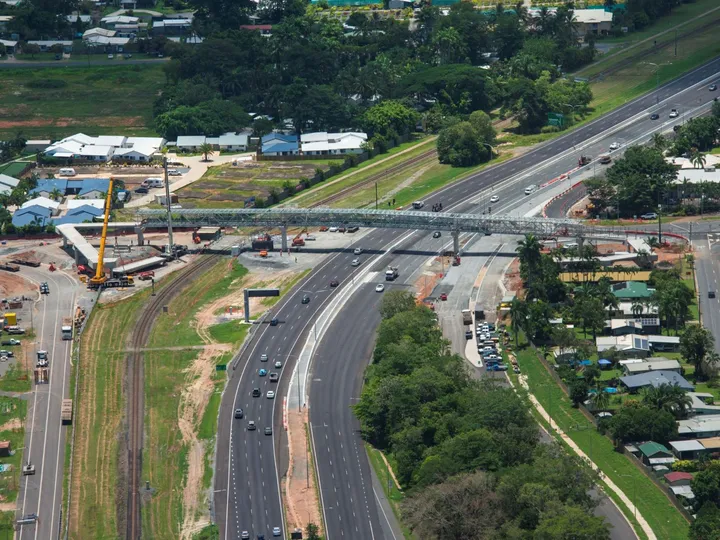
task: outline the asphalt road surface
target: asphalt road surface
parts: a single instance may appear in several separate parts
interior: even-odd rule
[[[49,384],[34,385],[34,392],[28,403],[28,414],[26,425],[24,460],[30,460],[36,468],[36,475],[22,476],[18,500],[18,517],[36,513],[38,521],[35,525],[22,525],[16,534],[18,539],[44,540],[58,537],[61,515],[66,427],[62,426],[60,416],[62,399],[71,397],[69,393],[70,373],[70,352],[72,341],[62,341],[60,329],[62,318],[72,316],[79,287],[70,277],[61,272],[45,273],[37,269],[22,267],[21,273],[37,283],[44,281],[48,283],[50,295],[41,295],[36,305],[34,321],[36,336],[35,348],[30,359],[34,367],[36,350],[48,351],[50,373]]]
[[[277,407],[278,399],[269,400],[264,397],[268,389],[273,387],[266,377],[259,377],[257,371],[262,365],[258,356],[264,352],[270,356],[270,365],[276,360],[282,360],[280,395],[288,380],[282,374],[291,372],[301,342],[318,310],[329,299],[328,282],[335,277],[343,287],[350,281],[352,272],[349,262],[353,256],[350,251],[330,257],[272,312],[283,322],[277,326],[265,326],[253,338],[246,354],[239,361],[240,368],[232,376],[221,403],[216,470],[215,516],[223,538],[238,537],[241,531],[269,535],[273,526],[284,527],[279,493],[278,460],[282,460],[282,453],[278,451],[284,443],[281,431],[281,407]],[[479,203],[493,213],[501,214],[506,202],[524,200],[524,190],[530,184],[540,185],[574,168],[580,153],[604,153],[613,141],[629,146],[639,137],[645,137],[652,125],[648,115],[655,110],[656,96],[652,93],[630,103],[599,119],[545,144],[517,158],[490,168],[439,191],[425,201],[427,209],[435,202],[442,202],[446,210],[457,204],[455,211],[463,211]],[[720,58],[660,88],[658,100],[673,99],[657,107],[662,119],[654,122],[660,127],[672,107],[682,113],[676,121],[682,122],[692,109],[712,100],[706,84],[720,81]],[[381,250],[390,240],[407,233],[391,230],[376,230],[363,237],[364,249]],[[403,254],[427,255],[427,248],[406,246]],[[711,76],[716,76],[700,88],[675,96],[679,92]],[[246,410],[245,420],[232,420],[232,411],[239,406]],[[310,304],[300,304],[299,290],[310,291]],[[246,424],[249,419],[257,421],[258,431],[246,432]],[[516,211],[521,215],[533,212],[532,206],[525,207],[521,204]],[[330,388],[344,384],[342,380],[328,380],[324,387]],[[254,387],[259,387],[264,396],[251,399],[250,394]],[[489,205],[490,196],[501,192],[500,203]],[[264,436],[264,426],[277,426],[272,436]],[[639,120],[625,127],[621,123],[641,113]],[[409,237],[420,241],[428,235],[410,233]],[[311,386],[312,403],[322,399],[315,394]],[[337,370],[337,377],[346,377],[342,370]]]

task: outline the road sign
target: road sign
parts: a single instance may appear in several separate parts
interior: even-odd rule
[[[220,365],[216,365],[216,371],[226,371],[227,369],[227,365],[225,364],[218,364]]]
[[[561,127],[564,125],[564,115],[560,113],[549,112],[548,115],[548,124],[552,126],[556,126]]]

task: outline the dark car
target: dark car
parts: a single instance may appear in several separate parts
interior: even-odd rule
[[[441,236],[441,232],[439,231],[435,231],[432,236],[434,237],[432,238],[440,238]]]
[[[145,194],[149,193],[149,189],[145,187],[140,187],[138,188],[134,189],[135,193],[141,194]]]
[[[302,304],[308,304],[310,300],[310,297],[308,295],[304,295],[302,299]]]
[[[254,388],[252,392],[252,397],[260,397],[261,395],[261,390],[258,388]]]
[[[651,120],[658,120],[659,118],[659,114],[655,113],[652,113],[650,117]]]
[[[709,291],[708,294],[708,298],[715,298],[716,296],[716,295],[715,291]]]
[[[717,89],[717,85],[715,84],[713,84],[709,86],[709,90],[712,91],[716,91]]]
[[[244,413],[242,408],[237,408],[239,409],[235,409],[234,414],[234,418],[237,419],[241,419],[244,417]]]
[[[270,325],[273,326],[277,326],[279,322],[277,317],[273,317],[270,322]]]
[[[347,230],[345,226],[341,226],[338,228],[338,232],[343,233],[345,233]]]
[[[272,435],[272,427],[266,427],[264,431],[265,433],[265,435]]]
[[[338,280],[332,280],[330,283],[330,287],[337,287],[339,284]]]
[[[279,377],[278,373],[274,372],[272,372],[269,374],[269,378],[270,382],[277,382],[279,378]]]

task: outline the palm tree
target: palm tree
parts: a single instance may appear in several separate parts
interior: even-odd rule
[[[602,389],[596,387],[596,392],[592,395],[591,399],[591,403],[594,411],[601,411],[608,408],[610,401],[610,395]]]
[[[541,257],[541,245],[537,237],[531,234],[526,234],[524,240],[518,241],[518,247],[516,248],[520,261],[521,278],[527,283],[531,278],[539,274],[538,269]]]
[[[654,148],[662,152],[667,149],[668,145],[668,140],[665,136],[660,133],[655,133],[651,139],[652,144]]]
[[[203,155],[203,161],[208,161],[208,156],[214,154],[213,146],[209,143],[205,142],[199,146],[199,150]]]
[[[694,167],[695,168],[705,168],[706,160],[704,155],[696,149],[693,149],[690,160]]]
[[[662,384],[658,386],[651,386],[645,389],[642,394],[642,402],[658,410],[664,410],[669,412],[678,417],[683,417],[691,406],[692,401],[689,395],[680,386],[669,384]]]
[[[643,313],[644,309],[643,303],[635,298],[631,307],[631,311],[633,315],[637,318],[641,317]]]
[[[511,325],[515,338],[515,347],[518,348],[518,339],[520,330],[523,328],[526,322],[528,313],[527,305],[524,301],[514,298],[510,308]]]
[[[62,193],[56,186],[49,194],[50,198],[54,201],[56,201],[62,197]]]

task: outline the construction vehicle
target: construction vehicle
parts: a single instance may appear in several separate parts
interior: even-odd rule
[[[72,340],[73,336],[73,321],[72,317],[63,317],[61,325],[62,340]]]
[[[385,273],[385,277],[386,281],[394,281],[399,275],[399,271],[397,267],[395,267],[389,266]]]
[[[592,157],[588,156],[580,156],[579,160],[578,161],[578,166],[582,167],[590,163],[592,159]]]
[[[19,258],[11,259],[10,262],[15,264],[33,267],[40,267],[41,263],[39,261],[35,260],[27,259],[17,257]]]
[[[3,270],[11,272],[17,272],[20,270],[19,266],[12,264],[4,263],[0,263],[0,270]]]
[[[199,244],[201,243],[201,239],[199,235],[198,235],[197,232],[193,233],[192,239],[194,244]]]
[[[304,247],[305,245],[305,241],[302,237],[302,232],[293,238],[292,242],[292,246],[295,247]]]
[[[16,326],[17,324],[17,314],[14,312],[7,312],[4,314],[5,324],[7,326]]]
[[[253,238],[252,243],[252,249],[256,251],[260,251],[264,250],[268,251],[273,249],[274,245],[271,236],[268,234],[264,234]]]
[[[114,180],[111,176],[109,183],[105,205],[105,210],[102,229],[100,246],[98,252],[98,257],[95,275],[89,280],[89,287],[92,289],[96,289],[101,287],[106,283],[107,279],[104,269],[104,255],[106,243],[109,218],[110,216]],[[63,340],[65,338],[63,333]]]
[[[462,313],[463,323],[465,325],[472,325],[472,315],[470,310],[469,309],[465,309],[460,313]]]
[[[61,407],[61,420],[63,425],[70,424],[72,423],[73,411],[73,401],[70,399],[63,399]]]
[[[259,252],[259,256],[262,258],[267,258],[268,256],[268,251],[266,250],[262,250]]]
[[[49,369],[46,367],[41,367],[34,370],[34,376],[35,384],[49,384]]]

